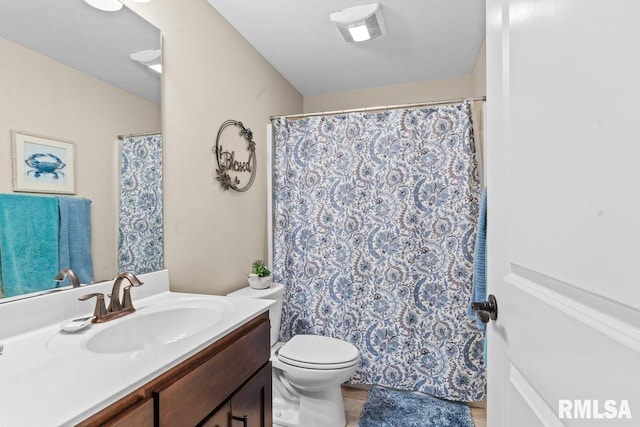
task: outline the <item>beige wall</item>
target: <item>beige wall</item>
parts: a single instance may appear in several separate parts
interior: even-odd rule
[[[482,96],[486,95],[486,58],[485,45],[483,41],[471,74],[466,76],[385,86],[363,89],[344,91],[304,97],[304,112],[307,113],[380,106],[405,104]]]
[[[118,134],[159,130],[161,123],[160,106],[70,68],[0,37],[0,53],[3,62],[0,71],[0,193],[12,193],[12,178],[11,129],[76,143],[77,167],[77,197],[84,197],[92,200],[92,242],[95,278],[100,279],[112,278],[117,273],[115,259],[117,241],[116,226],[116,138]]]
[[[484,39],[478,53],[474,67],[471,76],[471,88],[473,97],[486,96],[486,43]]]
[[[307,113],[379,106],[394,105],[439,100],[445,100],[470,97],[472,93],[471,80],[470,76],[463,76],[446,79],[432,80],[363,89],[329,93],[315,96],[308,96],[304,98],[304,112]]]
[[[124,3],[160,29],[163,34],[163,111],[165,190],[165,265],[169,269],[172,290],[202,293],[223,294],[247,284],[246,278],[253,260],[267,257],[266,164],[266,128],[270,115],[284,111],[296,113],[302,111],[302,96],[204,0],[156,0],[150,3],[140,4],[125,0]],[[258,159],[257,177],[251,189],[245,193],[225,192],[215,179],[216,164],[212,149],[219,126],[227,119],[240,120],[254,132]]]
[[[479,102],[474,102],[472,106],[474,125],[474,132],[477,152],[480,160],[479,167],[479,172],[482,186],[486,181],[486,172],[485,125],[485,103]],[[472,97],[486,96],[486,43],[484,39],[477,57],[476,62],[471,75]]]
[[[165,236],[166,262],[173,290],[221,294],[246,285],[246,275],[253,259],[266,257],[266,166],[265,149],[268,118],[271,114],[310,112],[469,97],[479,90],[482,68],[480,55],[473,75],[454,78],[335,93],[304,98],[274,69],[204,0],[185,0],[178,2],[163,0],[142,4],[124,0],[126,4],[163,31],[163,122],[165,149]],[[215,160],[211,151],[219,125],[226,119],[240,120],[254,131],[259,163],[256,181],[248,193],[240,194],[223,191],[215,180]]]

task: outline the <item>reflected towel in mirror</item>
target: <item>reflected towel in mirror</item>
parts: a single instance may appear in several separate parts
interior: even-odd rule
[[[70,268],[76,273],[81,284],[91,284],[93,281],[93,266],[91,248],[91,221],[90,216],[91,200],[83,198],[63,197],[57,197],[59,205],[59,269]],[[59,286],[70,285],[70,281],[67,276]]]
[[[33,196],[9,194],[0,194],[0,284],[3,290],[4,296],[12,296],[55,288],[57,284],[53,279],[58,270],[58,233],[59,229],[58,214],[58,200],[54,197]]]

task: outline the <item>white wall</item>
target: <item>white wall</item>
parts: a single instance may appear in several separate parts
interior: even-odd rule
[[[92,200],[92,244],[95,280],[103,280],[113,278],[117,272],[115,263],[117,243],[116,225],[117,217],[116,178],[116,138],[118,134],[124,134],[160,130],[161,126],[160,106],[68,67],[0,37],[0,53],[2,60],[0,71],[0,192],[12,193],[11,129],[76,143],[77,183],[77,197],[84,197]]]

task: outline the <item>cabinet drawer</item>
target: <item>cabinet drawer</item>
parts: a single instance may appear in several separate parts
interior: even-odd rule
[[[201,364],[172,383],[153,392],[160,427],[195,425],[204,419],[215,408],[223,402],[255,372],[268,362],[270,354],[269,329],[269,321],[265,321]]]
[[[149,398],[138,403],[132,407],[120,414],[116,417],[106,422],[101,426],[105,427],[128,427],[132,426],[141,427],[154,427],[153,399]]]

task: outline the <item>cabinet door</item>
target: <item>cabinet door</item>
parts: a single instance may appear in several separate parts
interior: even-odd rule
[[[238,390],[231,400],[231,427],[272,427],[272,373],[271,364],[269,361],[263,368]]]
[[[204,422],[203,421],[202,427],[229,427],[229,419],[231,411],[231,406],[230,402],[226,402],[225,404],[216,411]]]

